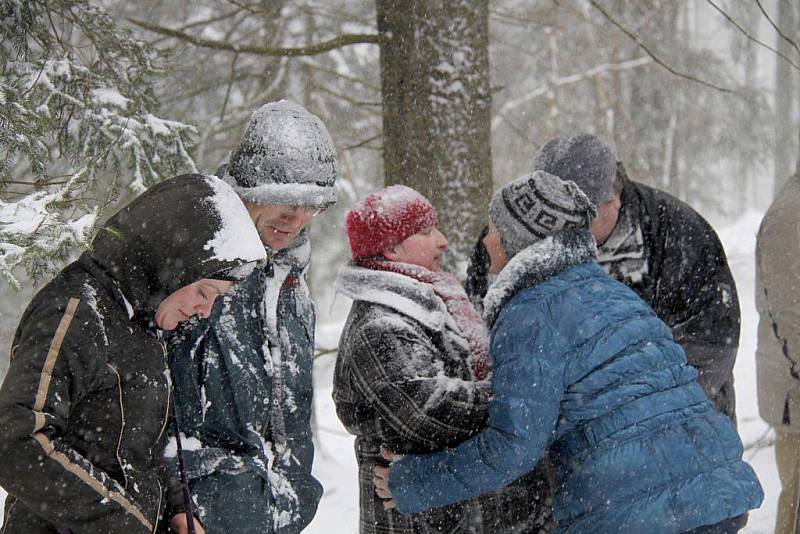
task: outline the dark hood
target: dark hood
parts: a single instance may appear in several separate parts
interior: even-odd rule
[[[243,265],[265,259],[265,251],[243,205],[230,187],[219,179],[196,174],[171,178],[153,186],[110,218],[100,230],[82,261],[91,261],[115,282],[136,313],[153,313],[164,298],[181,287],[203,278],[213,278],[240,281],[248,272]],[[236,234],[237,240],[220,241],[220,235],[231,236],[231,232]]]

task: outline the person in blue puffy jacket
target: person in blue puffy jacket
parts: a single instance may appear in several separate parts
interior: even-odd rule
[[[484,299],[485,318],[492,327],[490,351],[494,359],[493,391],[486,430],[451,450],[392,458],[391,468],[375,467],[376,492],[386,500],[385,506],[409,514],[450,504],[501,488],[532,469],[547,448],[555,471],[554,513],[560,532],[630,532],[635,533],[736,532],[745,524],[747,511],[760,506],[764,493],[752,468],[742,460],[742,443],[731,420],[715,410],[696,381],[697,371],[687,364],[685,353],[673,340],[670,329],[634,291],[609,277],[595,260],[596,245],[588,230],[597,210],[576,185],[540,170],[502,187],[490,205],[491,226],[484,242],[491,258],[491,271],[500,273]]]

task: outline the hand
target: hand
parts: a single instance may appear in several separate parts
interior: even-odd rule
[[[380,453],[382,458],[383,458],[391,463],[392,462],[402,457],[402,455],[399,455],[388,449],[382,447]]]
[[[388,467],[375,466],[373,469],[374,474],[373,479],[376,494],[383,500],[383,505],[386,510],[396,508],[396,503],[389,489],[390,468]]]
[[[186,513],[182,512],[173,516],[170,521],[170,526],[173,531],[178,534],[187,534],[189,533],[186,517]],[[205,534],[205,531],[197,517],[193,518],[195,533],[198,534]]]
[[[396,508],[396,502],[393,498],[389,488],[389,479],[391,471],[391,467],[374,466],[374,473],[373,482],[376,493],[380,498],[384,500],[383,505],[386,510]],[[398,455],[387,449],[381,448],[381,457],[390,462],[398,458]]]

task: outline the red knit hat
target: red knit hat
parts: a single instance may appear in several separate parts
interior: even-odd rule
[[[413,189],[399,184],[369,194],[350,209],[346,216],[346,229],[348,234],[353,259],[359,259],[380,256],[386,249],[427,228],[439,223],[436,211],[429,201]]]

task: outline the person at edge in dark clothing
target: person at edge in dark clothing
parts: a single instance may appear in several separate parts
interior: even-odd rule
[[[26,534],[65,532],[100,534],[115,532],[146,534],[165,531],[189,532],[178,479],[168,477],[163,456],[168,433],[171,395],[165,346],[159,334],[196,315],[207,316],[216,297],[245,277],[265,255],[247,211],[230,186],[215,177],[184,175],[160,182],[122,208],[101,227],[90,248],[39,291],[28,306],[18,326],[12,345],[10,366],[0,392],[0,484],[7,492],[3,532]],[[202,534],[203,528],[195,518],[195,530]]]
[[[404,455],[398,459],[389,451],[383,452],[391,467],[374,467],[376,492],[386,507],[411,515],[497,490],[531,470],[545,451],[549,450],[554,474],[554,514],[558,532],[681,533],[735,533],[745,524],[747,511],[761,505],[764,493],[752,468],[742,460],[743,445],[731,420],[716,410],[696,381],[697,375],[669,328],[637,294],[605,273],[595,259],[596,244],[589,230],[597,210],[575,183],[538,170],[503,187],[490,202],[490,227],[484,242],[490,257],[490,271],[499,274],[484,298],[484,316],[491,328],[490,351],[493,361],[492,393],[486,429],[453,449],[427,454]]]
[[[315,312],[306,279],[312,250],[307,227],[316,216],[336,201],[337,156],[331,137],[321,120],[299,105],[285,100],[265,104],[253,112],[242,139],[233,152],[229,164],[218,171],[242,199],[257,228],[268,260],[232,291],[218,300],[209,318],[183,326],[170,342],[170,364],[173,374],[178,418],[190,444],[184,454],[187,473],[200,516],[210,534],[288,534],[301,532],[314,517],[323,489],[312,473],[314,450],[311,423]]]

